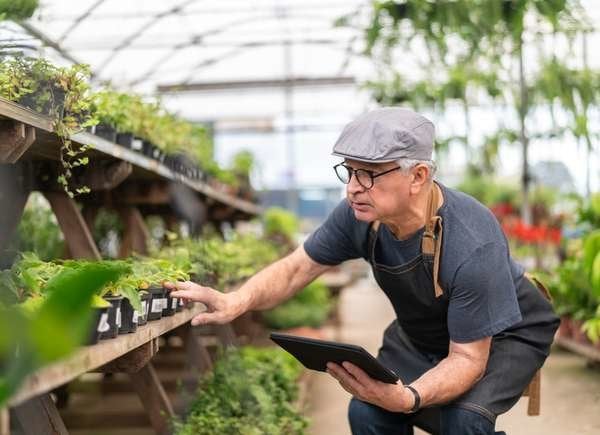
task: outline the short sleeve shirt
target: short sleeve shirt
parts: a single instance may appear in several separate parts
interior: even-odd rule
[[[440,283],[448,297],[447,327],[450,339],[459,343],[469,342],[494,335],[518,323],[522,318],[517,296],[517,288],[523,277],[523,268],[511,259],[507,242],[497,220],[489,210],[473,198],[463,193],[446,187],[438,183],[443,191],[444,203],[438,213],[442,217],[444,229],[440,262]],[[316,262],[327,265],[335,265],[350,259],[361,258],[368,260],[368,240],[370,224],[357,220],[347,201],[342,200],[323,224],[312,233],[303,245],[307,253]],[[374,255],[377,263],[392,267],[404,264],[419,255],[421,247],[422,228],[406,240],[398,240],[388,228],[382,223]]]

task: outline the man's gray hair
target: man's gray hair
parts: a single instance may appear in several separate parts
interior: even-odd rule
[[[424,164],[429,168],[429,172],[428,181],[431,181],[437,169],[436,163],[432,160],[424,160],[408,159],[405,158],[396,160],[396,162],[400,167],[402,172],[406,174],[410,171],[410,169],[419,164]]]

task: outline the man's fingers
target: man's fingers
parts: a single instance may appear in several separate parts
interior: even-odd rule
[[[367,373],[357,366],[349,362],[343,362],[342,364],[343,368],[353,376],[357,381],[363,385],[367,385],[374,381]]]
[[[354,395],[361,394],[363,386],[343,367],[337,364],[329,362],[327,363],[327,367],[331,375],[338,380],[347,391]]]
[[[222,294],[208,287],[204,287],[194,283],[188,282],[182,282],[176,284],[176,289],[170,291],[170,295],[173,297],[178,297],[185,298],[204,303],[211,306],[214,306],[217,300]]]

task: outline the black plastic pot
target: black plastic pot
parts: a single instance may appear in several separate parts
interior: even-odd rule
[[[121,325],[121,306],[123,298],[122,296],[105,296],[105,299],[112,305],[107,310],[108,317],[107,321],[108,325],[108,330],[100,332],[100,340],[115,338],[118,334],[119,329]]]
[[[92,322],[89,334],[84,344],[87,345],[92,345],[98,343],[100,337],[100,333],[109,329],[108,320],[108,306],[103,308],[94,308],[92,314]]]
[[[167,301],[166,306],[163,310],[162,315],[163,317],[167,316],[171,316],[175,314],[177,310],[177,307],[179,303],[179,298],[175,298],[170,296],[170,292],[166,290],[166,295]]]
[[[134,137],[132,133],[118,133],[116,137],[116,143],[120,145],[130,149],[132,148],[132,144]]]
[[[146,324],[150,305],[151,294],[145,291],[141,291],[140,294],[141,301],[142,307],[142,312],[138,314],[138,326],[141,326]]]
[[[18,103],[23,106],[42,114],[54,117],[58,114],[58,119],[62,119],[64,114],[65,91],[51,83],[45,82],[44,83],[40,83],[37,91],[25,95],[18,100]]]
[[[154,145],[150,142],[146,140],[143,140],[142,151],[142,153],[146,156],[150,158],[153,158],[153,153]]]
[[[149,309],[147,319],[149,321],[157,320],[161,318],[163,314],[163,310],[167,307],[167,298],[165,294],[165,289],[157,286],[148,288],[151,298],[149,302]]]
[[[96,125],[94,130],[94,134],[110,142],[115,142],[117,137],[117,132],[112,126],[105,124],[100,124]]]
[[[138,322],[138,311],[134,309],[129,300],[129,299],[124,298],[121,304],[121,324],[118,331],[119,334],[123,334],[132,333],[137,330]]]
[[[179,298],[178,301],[176,309],[176,312],[180,312],[184,309],[185,305],[185,303],[182,298]]]

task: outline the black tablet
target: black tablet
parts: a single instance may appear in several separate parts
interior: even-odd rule
[[[395,384],[399,379],[397,375],[391,370],[384,366],[368,352],[360,346],[302,337],[278,333],[271,333],[270,338],[302,363],[307,368],[320,371],[326,371],[328,362],[333,362],[340,365],[345,361],[350,362],[362,369],[373,378],[386,383]]]

